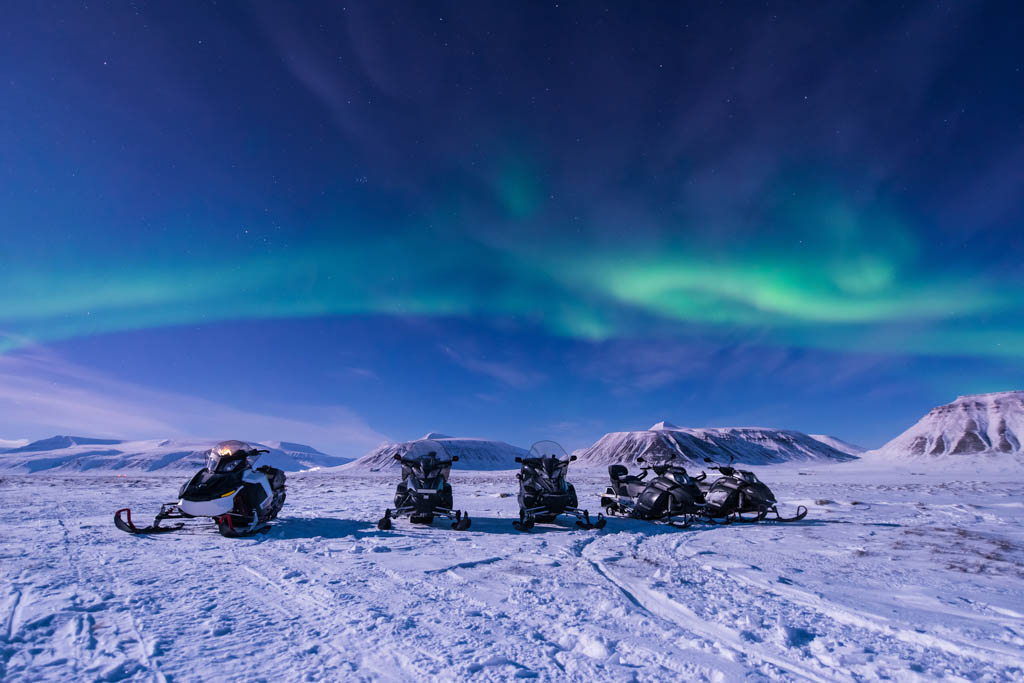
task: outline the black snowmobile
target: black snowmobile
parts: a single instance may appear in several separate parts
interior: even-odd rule
[[[560,445],[552,441],[539,441],[532,446],[526,458],[516,457],[515,461],[521,464],[521,470],[517,475],[519,482],[519,520],[513,522],[513,526],[519,531],[528,531],[537,523],[551,523],[559,514],[573,515],[579,528],[598,529],[605,527],[606,520],[600,513],[592,523],[588,511],[579,509],[577,496],[574,486],[566,480],[567,469],[570,462],[576,460],[576,456],[568,456]]]
[[[730,458],[730,465],[711,467],[722,475],[713,481],[703,480],[705,506],[704,514],[708,522],[719,523],[740,522],[751,523],[763,521],[782,522],[793,522],[801,520],[808,514],[806,506],[798,506],[796,515],[788,518],[782,517],[777,508],[777,502],[770,488],[758,479],[753,472],[741,470],[732,467],[732,458]],[[743,513],[755,515],[746,518]],[[714,462],[708,458],[705,458],[705,462]],[[771,513],[775,517],[767,517]]]
[[[218,532],[227,537],[241,537],[267,532],[285,502],[285,472],[267,465],[253,469],[254,463],[262,453],[269,452],[240,441],[223,441],[207,453],[205,467],[195,474],[179,491],[179,502],[162,505],[151,526],[139,528],[133,524],[129,507],[115,511],[114,522],[118,529],[133,534],[151,534],[178,531],[185,526],[184,521],[161,527],[163,519],[184,520],[196,518],[213,518]]]
[[[660,463],[648,466],[642,456],[636,460],[641,466],[641,474],[629,475],[627,467],[620,464],[608,465],[611,485],[601,499],[601,505],[609,516],[624,516],[650,521],[665,522],[674,526],[687,527],[704,513],[704,497],[696,480],[687,473],[680,460],[673,458]],[[656,476],[647,480],[650,469],[654,471]]]
[[[452,464],[458,460],[458,456],[449,456],[441,444],[430,440],[413,441],[393,456],[402,466],[402,481],[397,485],[393,508],[386,509],[384,515],[378,522],[378,529],[383,530],[391,529],[393,517],[408,515],[411,523],[432,524],[435,515],[452,520],[451,528],[464,531],[470,527],[471,519],[460,510],[454,510],[452,488],[448,481]]]

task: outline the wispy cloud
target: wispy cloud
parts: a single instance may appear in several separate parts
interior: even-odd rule
[[[348,456],[358,455],[386,438],[345,406],[317,406],[308,408],[312,419],[304,420],[277,416],[179,393],[162,391],[119,380],[67,361],[53,352],[37,347],[0,357],[0,435],[36,438],[57,433],[132,438],[199,436],[261,440],[281,439],[308,443],[332,454]]]
[[[524,367],[520,364],[511,362],[490,360],[471,354],[457,351],[449,346],[443,345],[439,348],[458,365],[472,372],[490,377],[502,383],[517,389],[525,389],[534,387],[542,383],[547,378],[543,373]]]

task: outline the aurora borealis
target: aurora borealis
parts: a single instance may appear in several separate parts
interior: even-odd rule
[[[957,394],[1024,387],[1024,86],[1023,11],[1012,3],[718,5],[661,3],[69,3],[7,7],[0,91],[0,372],[44,375],[38,357],[64,365],[55,393],[82,383],[83,371],[154,393],[219,401],[237,414],[288,415],[322,428],[332,410],[359,417],[369,433],[408,438],[432,430],[526,442],[549,436],[577,446],[613,429],[642,427],[661,419],[697,426],[757,424],[823,432],[875,446],[910,417]],[[42,416],[27,425],[25,403],[42,399],[8,390],[0,402],[22,406],[21,418],[0,418],[0,439],[75,427]],[[341,435],[316,445],[347,455],[367,444]],[[185,433],[218,426],[165,416],[161,421]],[[245,436],[302,440],[303,434]]]

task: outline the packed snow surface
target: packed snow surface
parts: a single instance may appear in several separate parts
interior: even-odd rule
[[[993,456],[1002,460],[1009,459],[1024,463],[1024,390],[957,397],[954,402],[934,408],[912,427],[876,451],[869,452],[868,457],[924,460],[967,459]]]
[[[28,473],[53,470],[66,471],[115,471],[119,472],[194,471],[204,466],[206,452],[220,440],[209,439],[159,439],[128,441],[67,436],[55,436],[0,453],[0,471]],[[256,465],[270,465],[288,471],[297,471],[317,467],[330,467],[345,463],[349,460],[328,455],[308,446],[286,442],[271,442],[264,444],[248,442],[271,451],[262,455]]]
[[[172,535],[140,537],[117,532],[110,520],[114,509],[128,504],[142,521],[173,496],[183,479],[165,474],[124,476],[53,473],[0,476],[0,679],[24,681],[109,680],[397,680],[692,681],[1022,680],[1024,673],[1024,478],[1019,471],[872,469],[862,461],[848,464],[790,464],[756,469],[789,512],[799,503],[811,508],[806,520],[788,525],[698,526],[684,530],[613,518],[603,531],[581,531],[566,521],[521,533],[513,531],[515,478],[510,472],[452,471],[456,505],[472,513],[472,529],[457,533],[441,522],[422,528],[400,519],[392,531],[379,532],[374,524],[393,494],[394,476],[319,471],[289,476],[288,500],[277,524],[266,536],[225,540],[208,527]],[[592,512],[606,482],[595,473],[570,469],[570,477]]]
[[[658,422],[650,430],[608,433],[589,448],[576,451],[581,465],[631,464],[641,457],[650,462],[675,457],[702,465],[705,457],[719,463],[726,463],[733,457],[737,463],[766,464],[790,461],[842,461],[854,459],[853,455],[815,438],[797,431],[755,427],[737,428],[681,428],[666,422]]]
[[[384,442],[362,457],[342,467],[344,471],[361,472],[375,472],[385,470],[397,470],[400,466],[393,456],[400,451],[404,451],[425,441],[429,441],[441,447],[448,456],[456,456],[460,459],[452,466],[458,469],[481,470],[497,470],[518,469],[519,465],[515,461],[515,457],[526,457],[529,453],[523,449],[500,441],[472,438],[457,438],[434,432],[430,432],[420,439],[407,442]]]

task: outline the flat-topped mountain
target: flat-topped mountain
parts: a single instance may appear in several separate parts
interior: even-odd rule
[[[500,441],[472,438],[460,438],[432,432],[419,439],[406,442],[384,442],[362,457],[337,469],[344,471],[360,471],[375,472],[399,467],[393,456],[401,450],[406,450],[418,442],[431,441],[438,445],[450,456],[458,456],[459,460],[455,463],[454,468],[469,470],[502,470],[519,468],[514,457],[524,457],[528,454],[526,450]]]
[[[632,464],[641,456],[646,460],[653,461],[676,457],[703,465],[704,457],[719,463],[726,463],[732,458],[735,462],[749,464],[769,464],[790,461],[849,461],[857,457],[818,439],[797,431],[754,427],[732,428],[680,428],[668,422],[658,422],[648,430],[608,433],[592,446],[576,452],[580,465]]]

